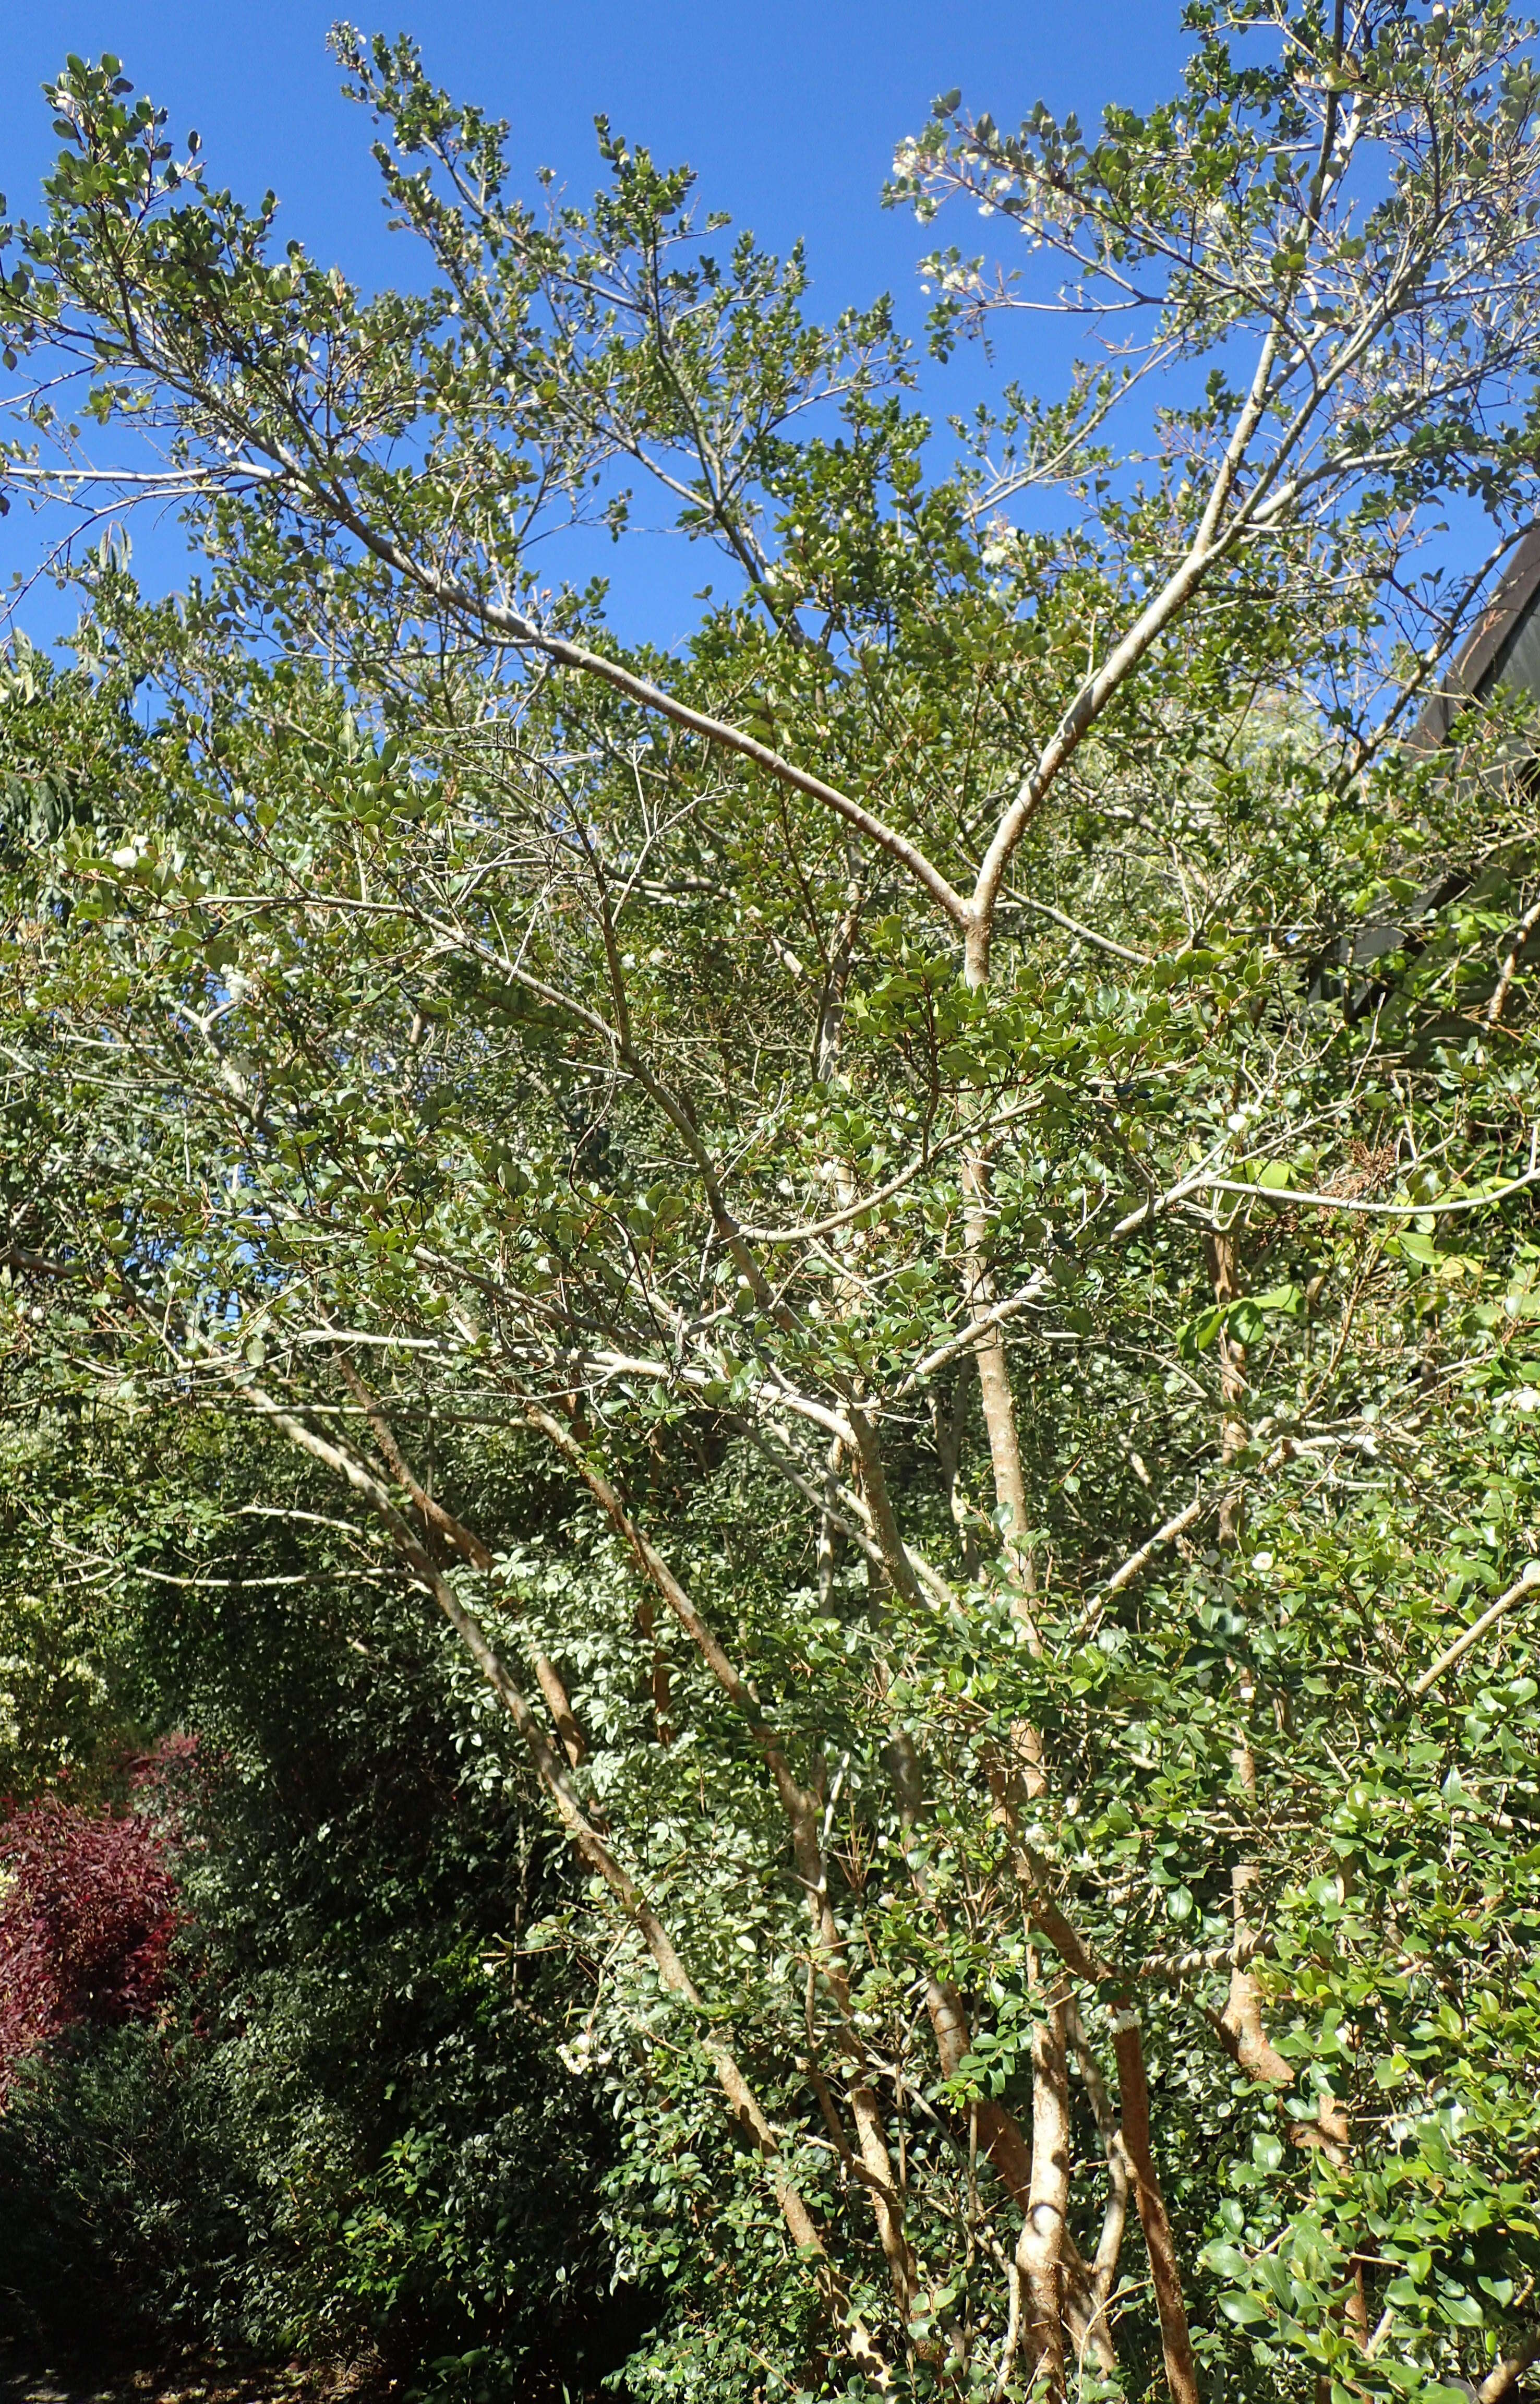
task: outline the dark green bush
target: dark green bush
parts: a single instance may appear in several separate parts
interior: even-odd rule
[[[24,2068],[0,2126],[0,2327],[56,2350],[88,2330],[122,2352],[200,2346],[266,2359],[377,2356],[412,2384],[537,2396],[586,2393],[620,2362],[645,2315],[635,2295],[614,2293],[596,2205],[608,2132],[557,2052],[565,2026],[542,1953],[521,1950],[524,1935],[561,1899],[567,1867],[516,1782],[470,1724],[412,1605],[385,1596],[362,1639],[274,1588],[234,1610],[182,1598],[146,1610],[133,1650],[145,1713],[177,1712],[201,1729],[203,1759],[184,1797],[180,1883],[188,1919],[175,1947],[173,1994],[155,2020],[105,2032],[77,2028]]]

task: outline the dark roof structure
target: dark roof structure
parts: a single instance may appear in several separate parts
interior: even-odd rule
[[[1523,537],[1505,573],[1417,721],[1407,748],[1423,755],[1440,753],[1450,744],[1460,712],[1505,692],[1526,695],[1540,710],[1540,526],[1537,523]],[[1400,951],[1412,955],[1423,948],[1425,921],[1472,888],[1477,869],[1450,861],[1426,888],[1397,907],[1385,896],[1380,914],[1340,936],[1307,966],[1306,989],[1312,1001],[1339,1001],[1350,1023],[1363,1017],[1391,992],[1393,985],[1373,964]],[[1533,766],[1533,753],[1528,742],[1511,764]],[[1451,1021],[1456,1033],[1465,1029],[1465,1020]],[[1368,971],[1364,982],[1354,983],[1358,971]]]
[[[1449,742],[1455,720],[1463,708],[1504,690],[1526,692],[1540,706],[1540,525],[1526,533],[1493,596],[1471,631],[1435,696],[1426,704],[1417,722],[1410,748],[1419,751],[1436,751]]]

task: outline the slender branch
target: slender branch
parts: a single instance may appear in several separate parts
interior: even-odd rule
[[[1476,2404],[1505,2404],[1505,2399],[1511,2397],[1524,2372],[1540,2355],[1540,2333],[1526,2341],[1511,2356],[1500,2361],[1475,2390]]]
[[[1008,1781],[992,1779],[1000,1810],[1011,1839],[1011,1852],[1027,1917],[1054,1948],[1072,1976],[1097,1987],[1112,2000],[1123,2134],[1155,2293],[1167,2378],[1174,2404],[1201,2404],[1174,2239],[1151,2150],[1148,2090],[1138,2014],[1128,1981],[1112,1970],[1085,1945],[1052,1895],[1046,1865],[1023,1835]]]
[[[1499,1024],[1518,969],[1520,956],[1540,921],[1540,900],[1525,912],[1509,938],[1502,970],[1487,1013],[1487,1025],[1494,1027]]]
[[[581,644],[546,632],[523,613],[483,599],[419,561],[371,526],[333,484],[323,496],[343,524],[367,550],[439,605],[494,632],[517,648],[536,650],[561,665],[606,684],[628,699],[714,746],[747,759],[780,782],[828,807],[903,867],[959,928],[968,924],[969,905],[945,876],[911,840],[835,787],[792,762],[742,729],[696,709],[657,685]]]
[[[1019,1290],[973,1317],[959,1334],[918,1362],[893,1390],[894,1400],[907,1395],[962,1355],[970,1351],[1008,1321],[1043,1301],[1052,1282],[1046,1270],[1039,1267]]]
[[[495,1558],[486,1544],[427,1491],[405,1457],[378,1401],[344,1354],[339,1359],[339,1372],[368,1418],[387,1465],[414,1503],[426,1525],[440,1532],[472,1567],[484,1573],[493,1571]],[[581,1767],[587,1749],[565,1684],[542,1647],[535,1646],[529,1651],[532,1668],[573,1768]]]
[[[1447,1671],[1459,1662],[1514,1604],[1540,1587],[1540,1561],[1531,1561],[1514,1585],[1460,1635],[1415,1683],[1411,1690],[1414,1699],[1421,1699]]]
[[[1532,1138],[1532,1167],[1520,1176],[1483,1195],[1380,1202],[1281,1187],[1270,1187],[1210,1176],[1194,1180],[1188,1190],[1201,1190],[1236,1195],[1282,1207],[1297,1206],[1376,1216],[1411,1217],[1424,1215],[1441,1216],[1490,1208],[1540,1183],[1540,1167],[1533,1159],[1540,1134],[1539,1125]]]
[[[1098,1602],[1109,1599],[1132,1582],[1158,1550],[1172,1542],[1198,1520],[1209,1506],[1207,1499],[1198,1496],[1159,1529],[1114,1572],[1096,1596]]]
[[[746,1240],[775,1246],[814,1240],[834,1232],[886,1203],[949,1153],[987,1134],[995,1138],[1005,1128],[1036,1112],[1036,1103],[993,1114],[986,1126],[976,1123],[938,1139],[884,1185],[854,1200],[821,1220],[791,1228],[775,1229],[744,1223],[738,1231]]]
[[[970,947],[987,959],[994,910],[1009,860],[1058,775],[1098,719],[1198,588],[1212,566],[1232,548],[1245,513],[1239,512],[1228,535],[1221,536],[1218,525],[1264,411],[1280,335],[1275,325],[1266,334],[1252,384],[1218,469],[1197,531],[1183,559],[1099,669],[1085,679],[998,827],[980,867],[968,907],[967,931]]]
[[[1034,896],[1015,895],[1012,904],[1034,911],[1079,939],[1106,953],[1131,964],[1146,967],[1152,965],[1149,956],[1128,947],[1087,926]]]
[[[640,1569],[694,1645],[721,1689],[743,1714],[768,1770],[789,1825],[797,1870],[805,1887],[824,1978],[841,2017],[843,2039],[854,2071],[848,2091],[862,2161],[872,2175],[874,2211],[901,2312],[906,2313],[915,2273],[878,2107],[866,2073],[865,2048],[854,2012],[846,1950],[830,1902],[815,1800],[791,1771],[783,1737],[769,1723],[757,1693],[735,1665],[672,1570],[627,1509],[610,1479],[592,1461],[572,1429],[542,1406],[530,1402],[525,1414],[576,1471]]]
[[[1077,2002],[1071,1999],[1067,2017],[1068,2035],[1103,2145],[1108,2173],[1108,2199],[1091,2271],[1092,2292],[1099,2312],[1092,2329],[1104,2332],[1110,2344],[1107,2308],[1113,2295],[1132,2189],[1132,2171],[1121,2131],[1110,2102],[1099,2067],[1086,2034]]]
[[[352,1452],[319,1434],[255,1383],[245,1385],[250,1405],[301,1449],[341,1475],[375,1510],[419,1584],[432,1596],[512,1720],[525,1744],[539,1779],[578,1852],[616,1899],[647,1945],[665,1988],[700,2015],[707,2009],[665,1929],[644,1894],[594,1826],[522,1692],[474,1614],[468,1610],[426,1550],[383,1485]],[[787,2228],[799,2253],[823,2258],[823,2242],[801,2194],[784,2163],[775,2133],[720,2029],[707,2024],[699,2036],[733,2112],[752,2132],[766,2164]],[[858,2325],[848,2313],[842,2315],[853,2341],[873,2361],[878,2357]]]

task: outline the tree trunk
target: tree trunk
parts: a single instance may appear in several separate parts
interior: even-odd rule
[[[1059,2404],[1065,2394],[1065,2285],[1063,2262],[1070,2184],[1070,2144],[1065,2001],[1053,2002],[1032,2031],[1033,2100],[1029,2196],[1016,2248],[1016,2262],[1023,2283],[1028,2314],[1028,2340],[1036,2378],[1047,2404]]]
[[[1158,2313],[1165,2367],[1173,2404],[1199,2404],[1197,2380],[1173,2237],[1151,2152],[1148,2095],[1138,2016],[1129,2008],[1122,2009],[1114,2023],[1123,2137],[1133,2176],[1135,2199],[1148,2256]]]

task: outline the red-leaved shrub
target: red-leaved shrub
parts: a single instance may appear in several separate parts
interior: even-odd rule
[[[112,2026],[150,2013],[165,1992],[168,1951],[178,1916],[165,1831],[142,1815],[116,1816],[50,1797],[17,1813],[0,1827],[0,2101],[20,2062],[71,2026]]]

